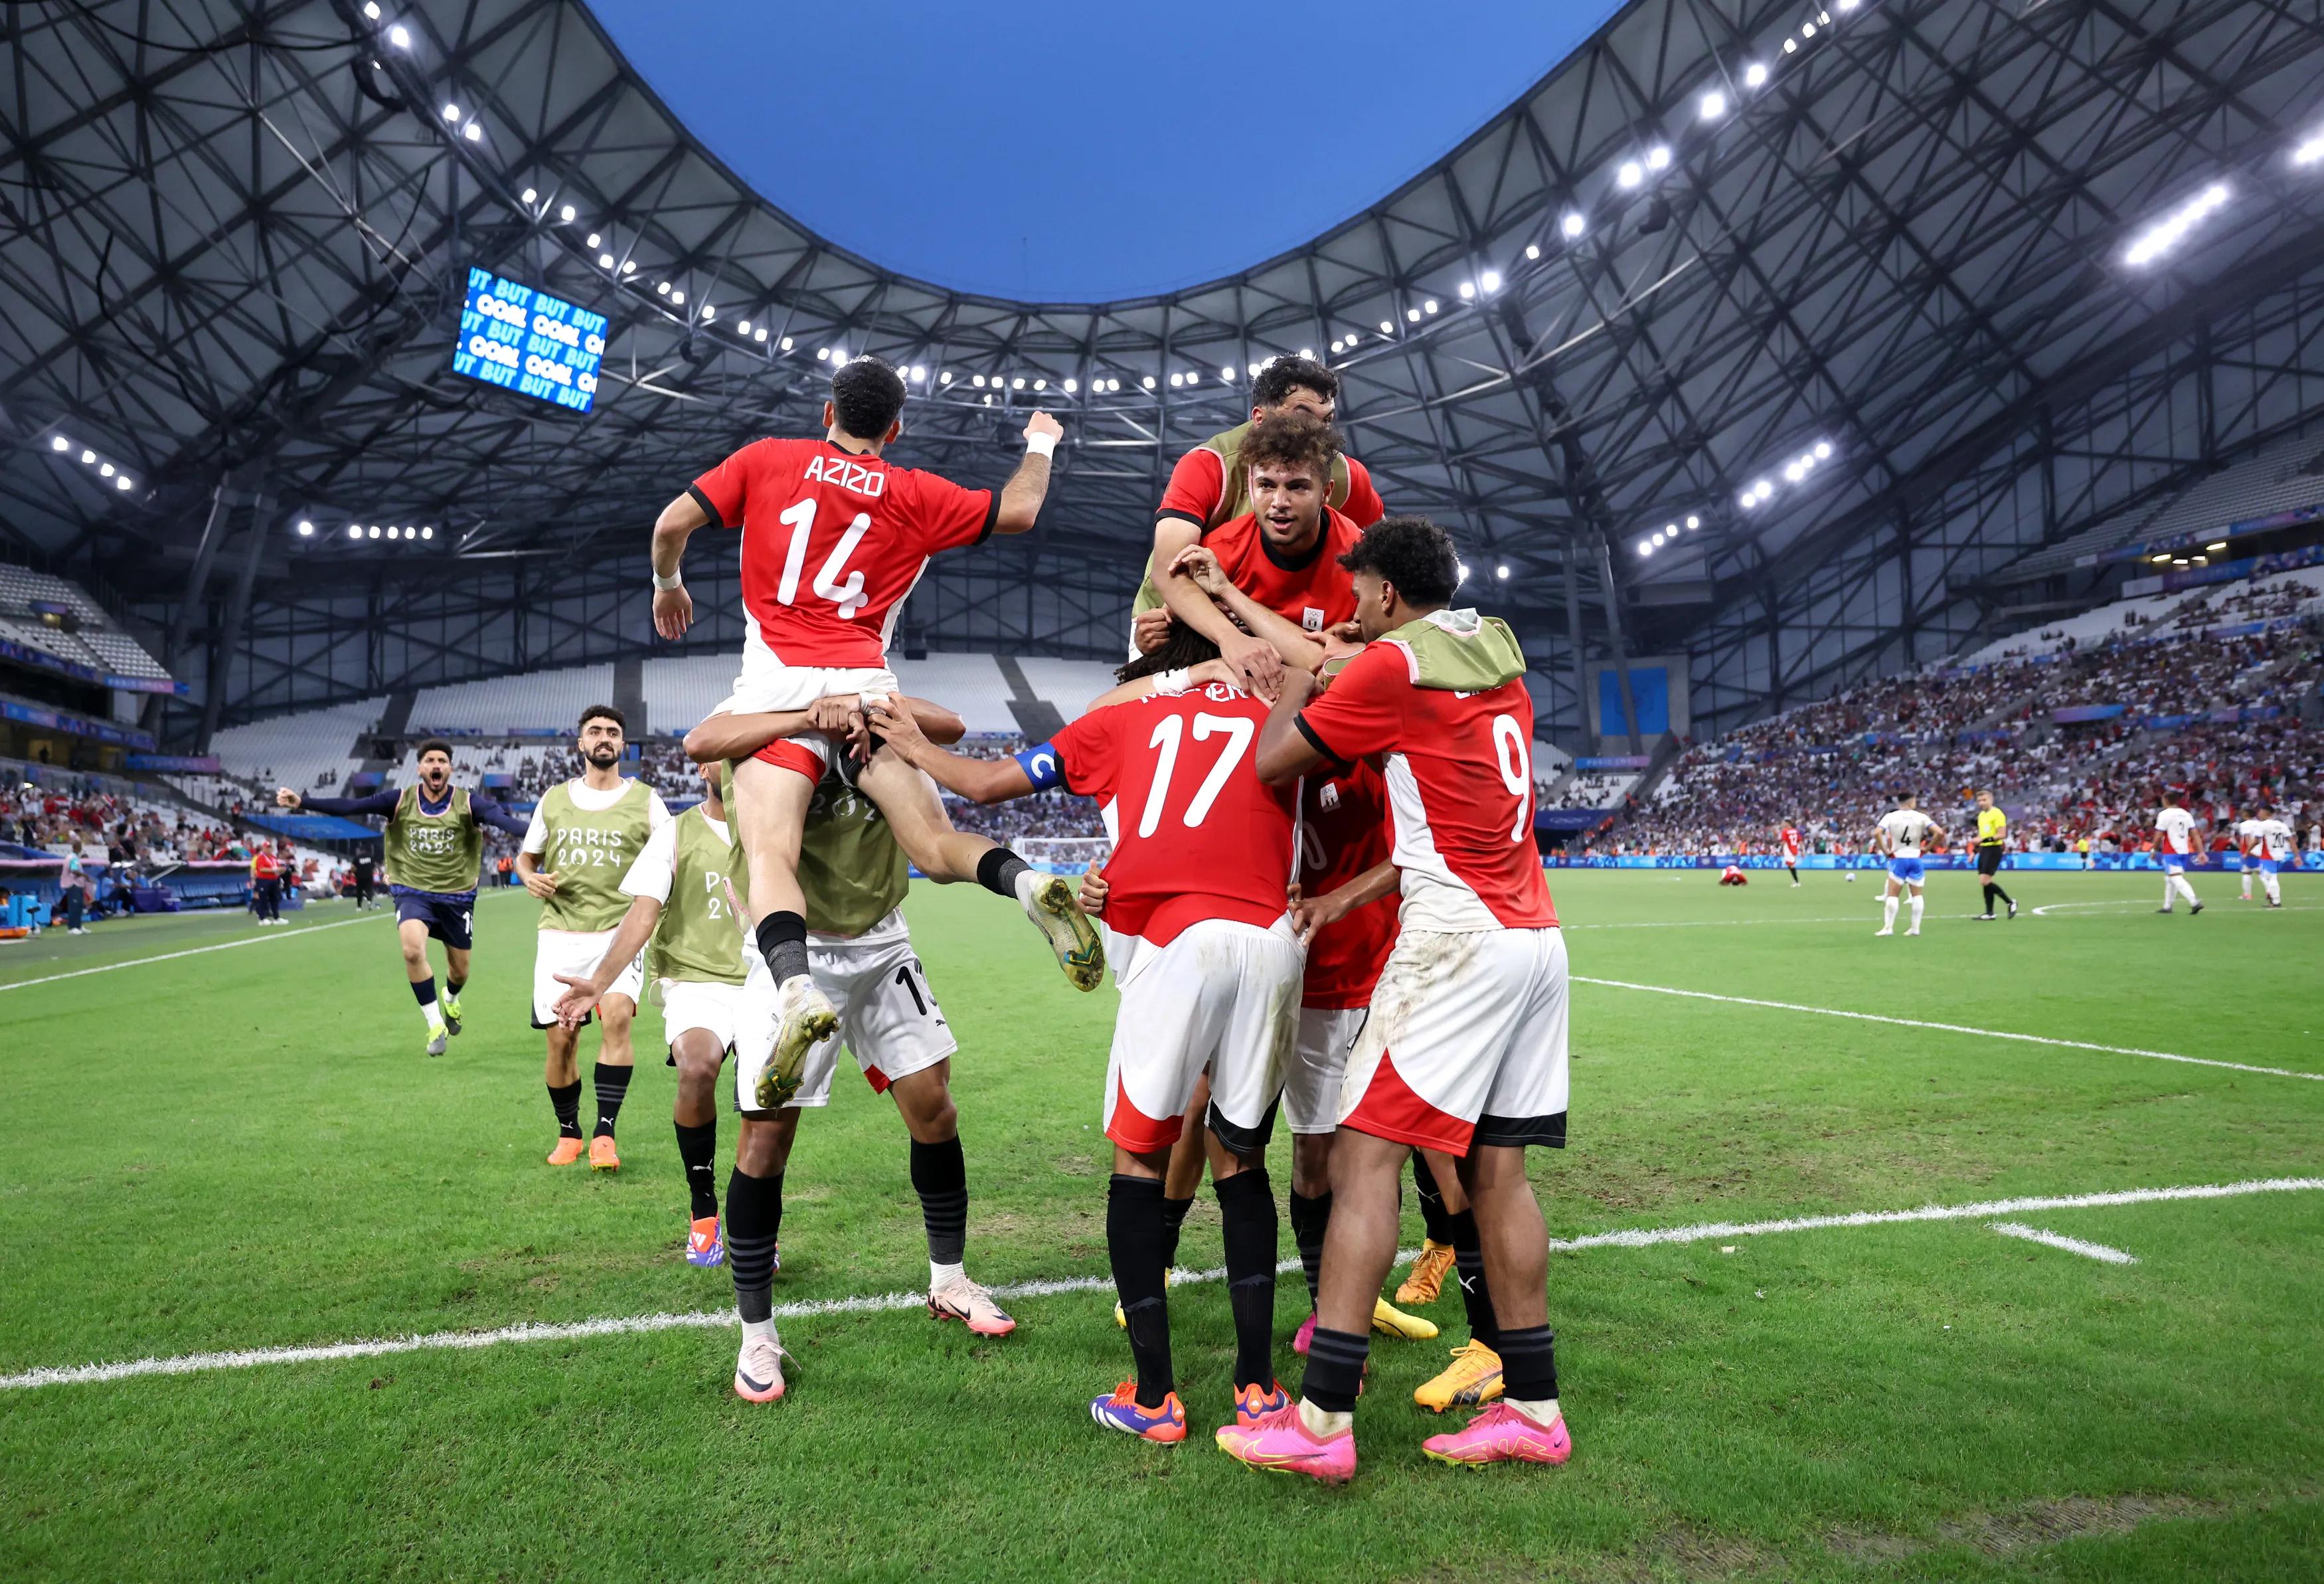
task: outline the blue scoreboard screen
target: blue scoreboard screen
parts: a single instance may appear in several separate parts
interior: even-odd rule
[[[457,373],[580,412],[593,407],[609,319],[481,268],[470,268],[453,366]]]

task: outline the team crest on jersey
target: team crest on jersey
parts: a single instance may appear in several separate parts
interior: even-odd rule
[[[1319,807],[1325,811],[1334,811],[1340,806],[1341,795],[1336,782],[1325,782],[1322,787],[1318,798]]]
[[[805,480],[834,484],[842,488],[872,498],[878,498],[884,494],[886,473],[845,457],[819,456],[811,460],[803,475]]]
[[[1309,632],[1321,632],[1324,625],[1325,612],[1318,607],[1305,607],[1302,615],[1302,623],[1304,629]]]

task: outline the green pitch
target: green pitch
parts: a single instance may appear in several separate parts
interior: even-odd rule
[[[792,1396],[756,1408],[730,1394],[734,1331],[701,1326],[0,1390],[0,1579],[921,1578],[1336,1580],[1674,1578],[2315,1579],[2324,1550],[2324,1193],[2313,1185],[2232,1197],[2037,1209],[1812,1230],[1714,1232],[1642,1248],[1591,1243],[1553,1256],[1551,1306],[1576,1456],[1563,1469],[1451,1471],[1420,1458],[1434,1422],[1408,1395],[1464,1335],[1456,1293],[1432,1308],[1443,1344],[1379,1340],[1359,1423],[1360,1477],[1338,1492],[1232,1466],[1208,1441],[1227,1404],[1231,1326],[1218,1285],[1181,1286],[1172,1305],[1191,1439],[1162,1450],[1100,1432],[1084,1405],[1128,1370],[1102,1293],[1014,1298],[1019,1334],[990,1345],[908,1308],[787,1320]],[[280,931],[226,918],[142,921],[0,948],[0,985],[188,952],[0,992],[7,1100],[0,1180],[0,1371],[725,1309],[727,1275],[687,1267],[668,1069],[643,1061],[622,1117],[622,1172],[551,1172],[539,1037],[527,1027],[533,903],[518,894],[484,899],[466,1033],[431,1062],[383,921],[324,905]],[[1552,875],[1578,977],[1573,995],[1572,1148],[1535,1157],[1554,1237],[2324,1175],[2324,883],[2292,874],[2282,912],[2236,902],[2233,876],[2197,875],[2208,912],[2159,919],[2155,877],[2012,875],[2027,918],[1973,924],[1973,878],[1935,875],[1925,937],[1875,940],[1877,879],[1717,889],[1709,873]],[[992,1283],[1102,1277],[1106,1143],[1095,1129],[1113,993],[1072,994],[1023,926],[982,893],[920,889],[908,908],[931,979],[964,1047],[954,1073],[973,1186],[970,1270]],[[899,1124],[844,1069],[829,1111],[808,1118],[788,1175],[779,1304],[911,1292],[927,1271]],[[2181,1055],[2241,1068],[1816,1014],[1812,1006]],[[2124,1264],[1999,1235],[2000,1219],[2129,1254]],[[1280,1289],[1278,1371],[1297,1385],[1288,1337],[1305,1311],[1296,1274]],[[1218,1264],[1217,1214],[1205,1193],[1180,1261]]]

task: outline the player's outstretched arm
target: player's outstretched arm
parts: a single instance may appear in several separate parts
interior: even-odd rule
[[[1035,789],[1027,770],[1014,759],[990,760],[964,757],[936,746],[927,738],[911,715],[899,710],[892,700],[866,700],[866,714],[873,730],[907,763],[925,772],[945,789],[978,803],[991,803],[1030,794]]]
[[[651,560],[654,580],[652,606],[656,630],[665,640],[683,637],[693,619],[692,601],[680,579],[680,565],[687,541],[695,531],[709,524],[709,515],[691,491],[678,496],[663,509],[655,524],[651,539]]]
[[[625,969],[650,938],[662,911],[662,903],[648,894],[632,897],[629,908],[599,961],[588,973],[579,976],[555,975],[557,979],[567,987],[552,1008],[556,1021],[568,1028],[578,1028],[607,987]]]
[[[1326,656],[1320,636],[1310,633],[1250,597],[1232,583],[1218,562],[1215,553],[1197,544],[1180,551],[1168,569],[1173,579],[1189,579],[1251,635],[1272,645],[1284,663],[1311,672],[1320,671]]]
[[[1001,489],[997,502],[992,531],[999,535],[1013,535],[1028,532],[1036,523],[1050,483],[1052,454],[1063,433],[1062,425],[1047,412],[1036,411],[1029,415],[1024,431],[1027,451],[1019,467]]]
[[[682,747],[690,761],[702,764],[748,757],[774,741],[825,729],[844,729],[844,726],[817,726],[816,710],[714,715],[695,727],[685,737]],[[954,711],[923,699],[903,698],[924,733],[932,742],[951,744],[965,735],[965,721]],[[860,699],[849,696],[820,702],[835,703],[851,711],[861,709]]]
[[[1191,577],[1173,570],[1181,557],[1199,544],[1199,529],[1184,518],[1168,517],[1157,523],[1149,575],[1173,617],[1211,640],[1238,673],[1240,684],[1270,695],[1280,677],[1283,659],[1271,643],[1245,630]]]
[[[309,797],[286,787],[278,789],[276,800],[279,807],[343,817],[367,814],[384,816],[393,812],[400,792],[392,788],[361,797],[346,798],[325,798]]]
[[[1262,783],[1276,786],[1291,782],[1331,762],[1300,728],[1297,717],[1317,691],[1315,679],[1311,673],[1296,669],[1285,672],[1279,691],[1261,728],[1254,761],[1256,773]]]
[[[522,839],[530,831],[530,823],[508,811],[496,798],[479,792],[471,795],[470,809],[475,821]]]

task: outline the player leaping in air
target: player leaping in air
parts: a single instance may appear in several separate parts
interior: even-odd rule
[[[429,1028],[428,1054],[442,1055],[448,1035],[461,1031],[460,993],[469,976],[473,916],[483,851],[482,825],[522,838],[529,828],[487,795],[450,786],[451,747],[443,738],[428,738],[418,746],[416,786],[354,798],[309,798],[287,787],[278,788],[277,803],[283,808],[347,817],[373,814],[386,819],[383,846],[386,874],[396,907],[399,941],[410,987]],[[430,936],[446,947],[446,988],[440,1002],[426,950]]]
[[[901,434],[905,382],[887,362],[865,356],[835,373],[821,439],[760,439],[703,475],[660,514],[652,536],[655,626],[666,640],[683,636],[694,615],[678,568],[688,536],[704,526],[739,527],[747,636],[737,688],[717,714],[752,714],[803,709],[829,696],[893,697],[899,687],[884,653],[899,607],[935,552],[1031,530],[1045,498],[1060,425],[1044,412],[1029,415],[1024,459],[1000,492],[964,489],[934,475],[887,464],[881,452]],[[765,1072],[756,1076],[761,1107],[773,1109],[795,1093],[809,1049],[836,1028],[839,1015],[811,977],[798,858],[810,800],[835,750],[828,736],[776,741],[737,766],[735,820],[748,856],[753,934],[770,968],[779,1033]],[[1102,979],[1103,947],[1065,879],[1036,872],[1005,847],[953,829],[934,788],[895,754],[879,751],[863,767],[857,783],[881,812],[909,859],[939,884],[973,880],[1017,902],[1045,935],[1071,983],[1088,991]]]
[[[1906,793],[1900,796],[1898,808],[1884,815],[1874,829],[1874,848],[1888,857],[1888,873],[1884,887],[1884,923],[1875,936],[1892,936],[1900,899],[1909,890],[1910,917],[1906,936],[1919,936],[1924,908],[1923,846],[1941,844],[1945,834],[1932,818],[1917,810],[1915,794]]]

